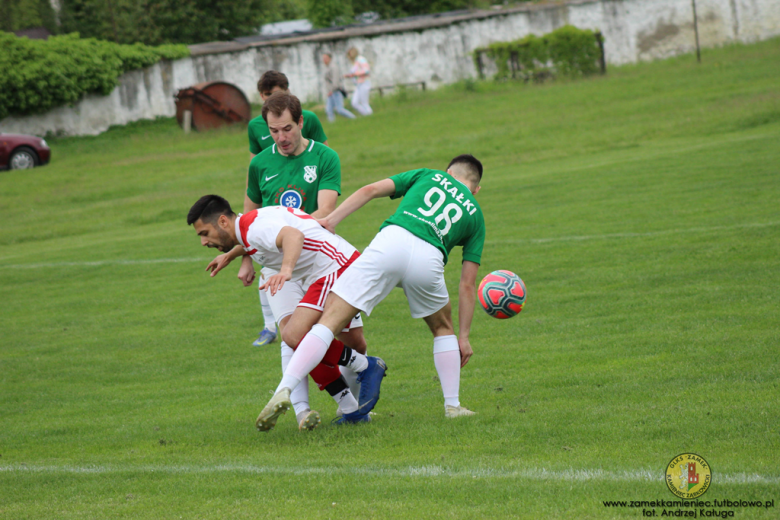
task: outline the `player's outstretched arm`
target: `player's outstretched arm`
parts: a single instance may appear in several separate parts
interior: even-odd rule
[[[211,277],[213,277],[220,271],[232,262],[236,258],[243,255],[244,253],[243,247],[237,246],[230,251],[217,256],[207,265],[206,270],[211,272]]]
[[[348,216],[360,208],[373,199],[391,196],[395,193],[395,183],[389,178],[365,186],[346,199],[338,208],[325,218],[317,220],[321,225],[333,233],[337,225]]]
[[[461,353],[461,367],[465,366],[468,361],[473,354],[469,338],[476,298],[476,282],[479,268],[479,264],[469,261],[463,261],[462,270],[459,288],[459,302],[458,306],[459,328],[458,340]]]
[[[268,278],[264,284],[259,287],[260,290],[270,290],[271,295],[275,295],[277,291],[283,287],[284,283],[292,278],[293,271],[302,251],[304,242],[304,236],[302,232],[290,226],[284,226],[277,236],[276,245],[283,253],[282,263],[279,273]]]

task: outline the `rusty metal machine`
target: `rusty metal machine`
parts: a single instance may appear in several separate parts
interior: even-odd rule
[[[210,129],[232,124],[247,124],[251,117],[251,106],[245,94],[236,86],[226,82],[215,81],[200,83],[184,89],[179,90],[175,96],[177,109],[176,116],[179,125],[187,131],[190,127],[198,131]]]

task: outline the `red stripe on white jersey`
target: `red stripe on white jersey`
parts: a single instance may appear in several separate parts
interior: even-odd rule
[[[241,216],[239,220],[239,227],[241,235],[241,239],[245,248],[248,247],[247,234],[248,230],[251,225],[255,220],[257,216],[257,210],[253,210]]]
[[[327,275],[326,280],[323,286],[323,288],[320,294],[318,304],[320,307],[324,307],[327,297],[336,279],[336,272]]]
[[[304,238],[304,246],[309,246],[309,248],[305,247],[305,249],[316,250],[337,261],[340,266],[344,265],[348,262],[348,258],[340,251],[336,249],[333,245],[327,242]]]

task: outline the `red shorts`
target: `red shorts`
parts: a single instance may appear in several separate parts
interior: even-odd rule
[[[309,288],[304,296],[297,306],[310,308],[322,312],[327,298],[333,285],[337,279],[361,254],[356,251],[349,259],[346,264],[337,271],[321,278],[314,282]]]
[[[311,285],[298,305],[304,307],[311,308],[322,312],[328,295],[337,278],[359,257],[360,253],[356,251],[350,258],[347,263],[337,271],[319,279]],[[341,376],[338,364],[344,346],[341,341],[334,339],[323,359],[309,374],[321,390]]]

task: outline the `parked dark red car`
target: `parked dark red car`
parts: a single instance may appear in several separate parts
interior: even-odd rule
[[[47,164],[50,160],[51,152],[45,140],[38,137],[29,135],[0,133],[0,169],[25,169]]]

